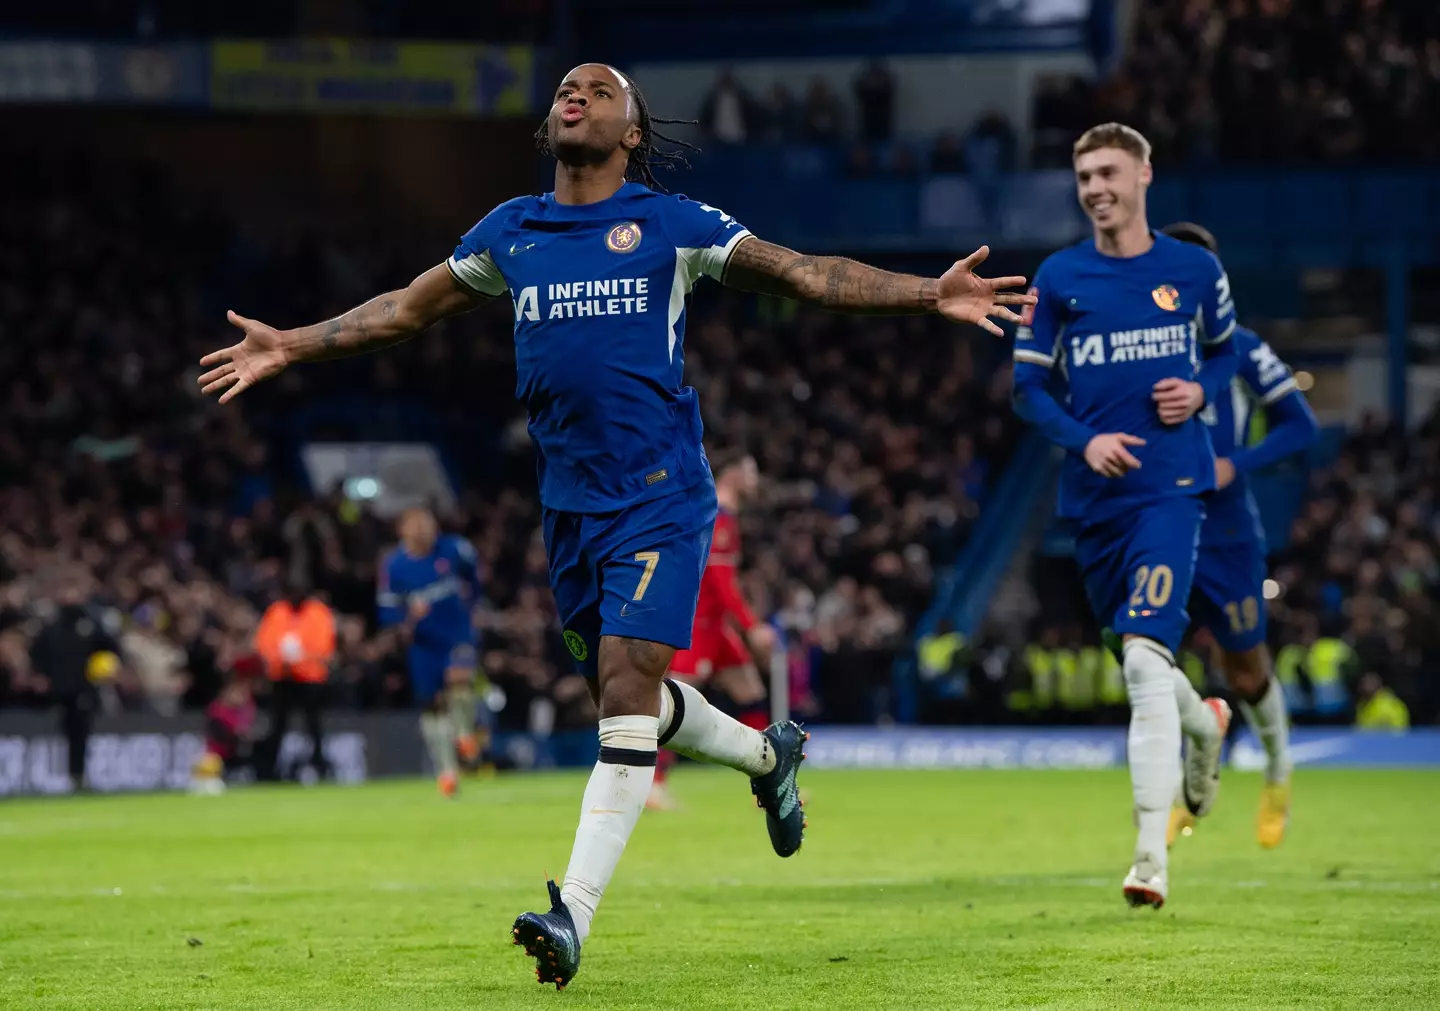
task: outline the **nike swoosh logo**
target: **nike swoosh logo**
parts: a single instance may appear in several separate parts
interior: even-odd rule
[[[527,250],[534,247],[536,243],[532,242],[522,246],[513,243],[509,250],[509,255],[514,256]]]
[[[795,810],[798,803],[798,795],[795,789],[795,769],[791,768],[782,781],[780,789],[781,799],[777,813],[778,817],[782,820]]]

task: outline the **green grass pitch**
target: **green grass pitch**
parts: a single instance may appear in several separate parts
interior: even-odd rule
[[[1276,852],[1261,852],[1251,834],[1259,777],[1230,774],[1215,813],[1173,853],[1170,903],[1160,912],[1128,910],[1119,893],[1133,838],[1124,772],[812,772],[801,779],[811,794],[809,840],[792,860],[774,858],[742,776],[684,766],[673,780],[683,811],[644,816],[602,906],[578,976],[563,994],[534,984],[530,960],[508,943],[512,917],[544,901],[543,872],[563,873],[584,782],[579,773],[468,780],[459,801],[445,803],[427,782],[393,782],[356,788],[250,789],[213,799],[180,795],[7,801],[0,805],[0,1008],[70,1009],[618,1009],[1289,1008],[1440,1008],[1440,774],[1419,772],[1301,771],[1290,840]]]

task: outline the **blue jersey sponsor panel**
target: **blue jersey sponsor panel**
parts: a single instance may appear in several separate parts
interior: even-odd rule
[[[1142,636],[1177,651],[1189,623],[1187,604],[1194,578],[1197,544],[1205,507],[1198,497],[1162,499],[1132,513],[1082,525],[1076,537],[1075,552],[1089,602],[1097,621],[1122,636],[1129,634]]]
[[[682,499],[659,499],[613,513],[585,514],[545,509],[543,523],[553,589],[564,639],[581,672],[593,678],[598,670],[599,638],[605,634],[654,642],[682,649],[690,646],[694,616],[717,510],[714,488],[707,486]]]
[[[1157,234],[1149,252],[1125,259],[1103,255],[1091,239],[1053,254],[1040,266],[1033,289],[1039,300],[1017,332],[1014,351],[1016,406],[1020,414],[1069,451],[1061,472],[1060,515],[1098,523],[1155,501],[1196,496],[1215,488],[1214,457],[1205,427],[1196,417],[1172,426],[1161,422],[1153,398],[1153,386],[1165,379],[1191,380],[1217,392],[1235,372],[1234,349],[1230,342],[1236,316],[1228,279],[1215,256],[1202,248]],[[1094,435],[1120,432],[1143,438],[1146,443],[1131,450],[1142,466],[1116,479],[1093,472],[1083,459],[1085,446]]]
[[[695,391],[683,383],[687,297],[700,278],[720,279],[733,249],[749,234],[734,218],[708,205],[628,182],[610,199],[587,205],[562,205],[550,194],[518,198],[498,207],[464,235],[447,264],[459,282],[484,295],[509,294],[514,306],[518,398],[525,403],[536,452],[541,500],[546,509],[577,513],[609,513],[713,482],[703,453],[701,417]]]

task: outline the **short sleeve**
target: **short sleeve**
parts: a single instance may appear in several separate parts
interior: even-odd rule
[[[1207,251],[1203,251],[1205,262],[1202,302],[1202,319],[1203,327],[1202,342],[1206,344],[1219,344],[1230,338],[1236,327],[1236,310],[1228,276],[1217,257]]]
[[[735,247],[751,233],[732,216],[715,207],[680,196],[674,196],[665,211],[665,225],[667,236],[675,245],[677,254],[687,266],[692,284],[703,275],[719,281],[723,279],[724,270]]]
[[[1013,357],[1016,364],[1026,364],[1048,369],[1054,366],[1058,353],[1058,342],[1063,329],[1063,317],[1057,293],[1053,289],[1054,272],[1047,261],[1038,269],[1034,283],[1028,293],[1036,296],[1037,304],[1024,308],[1021,323],[1016,332]]]
[[[465,233],[447,261],[447,266],[458,282],[481,295],[492,297],[500,295],[508,289],[508,284],[499,269],[492,253],[492,246],[498,244],[508,205],[501,205]]]
[[[1262,403],[1268,406],[1299,389],[1289,367],[1266,342],[1256,337],[1250,343],[1254,345],[1246,351],[1240,367],[1240,373]],[[1246,332],[1241,330],[1237,334]]]

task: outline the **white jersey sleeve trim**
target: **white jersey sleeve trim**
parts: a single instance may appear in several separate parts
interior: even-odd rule
[[[457,281],[480,294],[490,297],[495,297],[507,290],[508,285],[498,268],[488,250],[477,254],[472,254],[458,260],[453,254],[446,260],[447,266]]]
[[[1048,368],[1053,367],[1055,360],[1053,356],[1036,351],[1024,349],[1014,349],[1013,354],[1013,360],[1039,365]]]
[[[1207,336],[1202,342],[1208,346],[1212,346],[1222,344],[1232,336],[1236,326],[1236,322],[1233,317],[1228,324],[1220,334],[1212,338]]]
[[[694,262],[696,266],[694,277],[707,276],[717,281],[723,281],[724,272],[729,259],[737,245],[752,234],[749,230],[742,229],[732,235],[723,246],[713,246],[703,249],[683,250],[679,252],[696,254]]]
[[[1262,399],[1262,403],[1266,406],[1271,405],[1291,393],[1299,390],[1296,380],[1292,376],[1273,387]]]

